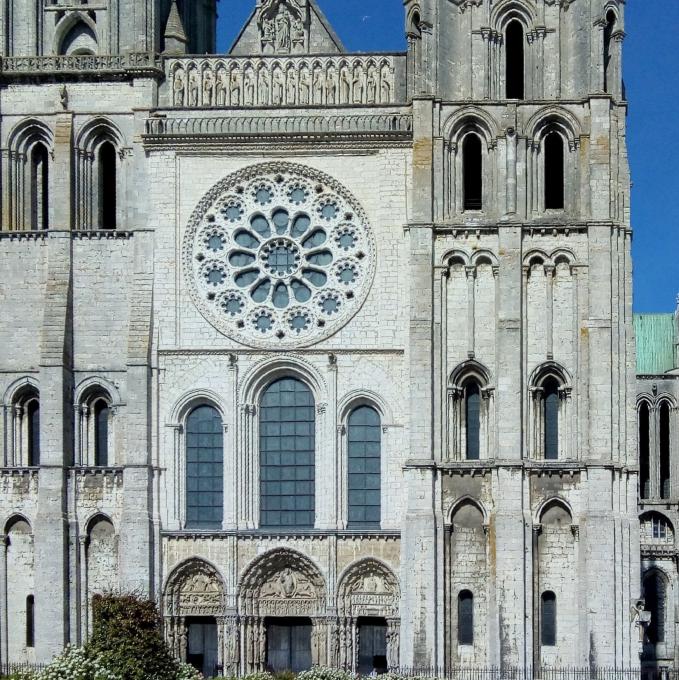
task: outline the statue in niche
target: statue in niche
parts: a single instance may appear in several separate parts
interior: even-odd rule
[[[340,103],[345,104],[350,104],[351,79],[347,65],[346,64],[342,66],[340,73]]]
[[[309,103],[310,88],[309,71],[305,66],[300,72],[299,83],[299,105],[308,105]]]
[[[291,67],[287,72],[286,100],[288,104],[294,105],[296,103],[297,93],[295,74],[294,70]]]
[[[313,81],[313,102],[316,104],[323,104],[323,96],[324,82],[323,74],[321,68],[318,66],[314,68]]]
[[[352,83],[353,87],[353,103],[358,104],[363,103],[364,75],[361,66],[357,64],[354,68],[353,79]]]
[[[214,79],[212,71],[208,69],[203,74],[203,106],[212,106],[213,91]]]
[[[290,52],[290,40],[291,24],[289,14],[281,4],[276,21],[276,51],[286,52]]]
[[[193,107],[198,106],[199,100],[199,79],[197,71],[194,69],[190,72],[188,84],[189,94],[189,105]]]
[[[337,75],[334,66],[331,65],[328,70],[326,81],[326,103],[332,105],[336,104],[337,94]]]
[[[236,68],[231,74],[230,97],[230,102],[232,106],[239,106],[241,97],[240,98],[241,89],[240,84],[239,73]]]
[[[273,19],[268,19],[263,22],[262,27],[262,41],[266,44],[273,45],[275,38],[275,27]]]
[[[279,105],[283,103],[285,83],[282,71],[278,67],[273,71],[272,86],[272,105]]]
[[[244,77],[244,106],[250,106],[254,105],[255,101],[255,90],[254,75],[252,68],[248,67],[245,72]]]
[[[179,68],[175,71],[173,83],[173,105],[179,107],[184,107],[184,91],[185,89],[184,72],[183,68]]]
[[[366,89],[367,101],[368,104],[372,104],[376,103],[377,97],[377,76],[375,66],[371,65],[369,68],[368,72]]]
[[[266,67],[262,66],[259,71],[259,89],[258,87],[259,103],[261,105],[268,105],[269,103],[270,82],[269,77],[269,73]]]
[[[292,27],[292,46],[299,48],[304,49],[305,39],[305,33],[304,24],[301,18],[298,17],[293,20]]]
[[[215,95],[216,105],[222,107],[226,105],[226,95],[228,86],[228,82],[226,70],[224,68],[220,67],[217,73],[215,84]]]
[[[381,103],[389,103],[391,100],[391,71],[388,65],[384,64],[381,70]]]

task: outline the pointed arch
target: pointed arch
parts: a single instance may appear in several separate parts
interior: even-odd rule
[[[99,39],[96,24],[86,12],[75,11],[67,14],[56,26],[53,45],[54,54],[62,55],[69,54],[98,54]]]
[[[472,508],[478,512],[482,522],[482,526],[487,526],[490,521],[490,516],[488,510],[483,502],[470,495],[463,495],[455,500],[450,506],[446,515],[448,525],[453,526],[456,517],[460,511],[466,508]]]
[[[534,514],[534,524],[542,524],[549,512],[553,510],[559,510],[568,516],[569,524],[573,524],[574,513],[571,505],[567,500],[560,496],[552,496],[543,500],[538,506]]]

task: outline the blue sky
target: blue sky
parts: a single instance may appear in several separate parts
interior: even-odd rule
[[[675,124],[679,122],[677,113],[679,81],[679,53],[673,41],[667,39],[671,28],[679,28],[679,1],[663,0],[663,24],[666,30],[664,37],[658,35],[658,16],[654,0],[634,0],[627,3],[624,64],[626,89],[629,102],[628,143],[633,182],[632,205],[632,224],[634,229],[635,311],[658,312],[674,310],[676,295],[679,291],[679,137]],[[403,30],[403,6],[401,0],[317,0],[349,51],[400,51],[405,49]],[[221,0],[218,33],[219,52],[226,52],[255,5],[255,0]]]

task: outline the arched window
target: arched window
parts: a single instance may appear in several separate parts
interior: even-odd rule
[[[665,633],[666,587],[664,578],[659,572],[653,572],[644,578],[644,587],[645,607],[651,614],[651,622],[646,631],[649,642],[653,644],[661,643],[665,641]]]
[[[555,592],[547,591],[541,595],[541,644],[544,646],[555,646],[557,634],[557,605]]]
[[[186,433],[186,528],[207,529],[218,529],[222,527],[223,513],[223,424],[219,413],[212,407],[206,405],[195,408],[187,418]]]
[[[108,426],[110,409],[108,403],[103,399],[98,399],[94,405],[94,445],[95,449],[94,454],[94,462],[95,466],[104,467],[108,465],[109,456],[108,455],[108,446],[109,430]]]
[[[606,16],[606,24],[604,30],[604,52],[603,57],[604,79],[604,92],[611,93],[613,71],[612,50],[612,36],[615,29],[616,17],[614,10],[609,10]]]
[[[351,412],[348,421],[348,529],[367,528],[379,528],[381,519],[381,423],[380,416],[374,408],[367,406],[360,406]]]
[[[670,481],[670,405],[664,400],[660,405],[658,412],[659,414],[658,432],[659,438],[659,453],[660,493],[662,499],[669,499],[671,494]]]
[[[46,147],[43,143],[39,142],[31,148],[31,176],[30,180],[31,186],[31,226],[32,230],[45,230],[49,229],[49,169],[48,152]]]
[[[26,648],[32,648],[35,646],[35,603],[33,594],[26,597]]]
[[[115,146],[110,142],[105,142],[99,146],[98,155],[98,201],[99,229],[115,229],[117,225],[117,163]]]
[[[315,519],[315,407],[313,395],[307,386],[297,379],[283,378],[271,384],[262,395],[260,414],[260,526],[266,528],[313,528]]]
[[[638,415],[639,441],[640,487],[640,498],[645,499],[650,498],[650,409],[648,403],[644,401],[640,404]]]
[[[544,411],[543,415],[544,423],[543,429],[544,433],[544,458],[547,460],[557,460],[559,457],[559,410],[560,406],[559,383],[555,378],[551,377],[544,381],[543,386]]]
[[[476,382],[470,380],[465,387],[465,424],[466,446],[466,458],[469,460],[478,460],[480,457],[480,411],[481,399],[480,388]]]
[[[506,61],[506,95],[507,99],[513,99],[522,100],[524,97],[524,32],[522,24],[517,20],[512,20],[507,27],[505,37],[506,51],[505,55]]]
[[[463,645],[474,645],[474,598],[472,593],[468,590],[462,590],[458,596],[458,644]]]
[[[544,151],[545,155],[544,162],[545,207],[545,209],[563,209],[565,192],[564,183],[565,178],[564,163],[564,144],[561,135],[557,132],[551,132],[545,137],[544,144]]]
[[[482,210],[482,150],[481,141],[478,135],[471,133],[466,135],[463,141],[463,171],[464,193],[464,210]]]
[[[27,462],[28,466],[40,466],[40,407],[38,398],[31,398],[25,405],[26,412],[27,438]]]

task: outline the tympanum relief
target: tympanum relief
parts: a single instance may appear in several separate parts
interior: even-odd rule
[[[295,53],[299,54],[307,52],[308,39],[309,33],[308,29],[309,23],[308,8],[295,0],[268,0],[261,5],[258,11],[258,22],[262,52],[266,54],[286,54]]]

